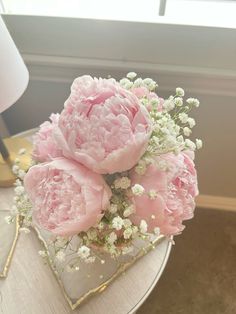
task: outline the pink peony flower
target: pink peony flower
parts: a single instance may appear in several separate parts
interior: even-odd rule
[[[140,103],[137,97],[123,88],[116,82],[112,79],[99,79],[88,76],[83,76],[76,79],[73,83],[71,89],[71,94],[65,104],[65,108],[62,112],[59,119],[59,127],[55,133],[55,136],[66,157],[74,159],[95,172],[103,174],[121,172],[132,168],[138,161],[146,149],[151,131],[151,119],[147,110]]]
[[[131,90],[131,92],[139,98],[141,98],[148,97],[150,93],[150,92],[146,87],[142,86],[140,87],[133,87]]]
[[[63,158],[59,158],[49,162],[31,167],[25,177],[24,182],[26,191],[33,205],[33,219],[34,223],[47,230],[57,235],[65,236],[69,236],[80,233],[82,231],[86,231],[100,221],[103,216],[104,211],[109,204],[109,200],[111,196],[111,192],[101,175],[92,172],[88,169],[81,165]]]
[[[53,136],[53,129],[58,125],[59,115],[60,114],[51,114],[50,118],[51,122],[47,121],[40,125],[40,129],[39,130],[34,137],[34,146],[32,154],[32,156],[34,160],[42,162],[49,161],[54,158],[63,156],[62,155],[62,151],[58,146]]]
[[[156,93],[152,92],[149,91],[147,87],[143,86],[139,87],[133,87],[130,91],[140,99],[143,98],[145,98],[150,101],[154,99],[158,100],[159,102],[158,107],[158,111],[162,111],[164,100],[163,98],[159,97]],[[147,108],[150,112],[152,109],[150,103],[147,106]]]
[[[158,157],[158,159],[164,161],[168,167],[167,171],[160,170],[155,165],[151,164],[144,175],[137,175],[133,169],[131,172],[131,177],[132,185],[139,184],[143,186],[145,190],[144,194],[140,196],[134,196],[133,199],[137,212],[129,217],[133,223],[139,225],[142,219],[148,223],[148,232],[153,232],[157,226],[160,230],[161,234],[168,235],[174,235],[180,233],[185,228],[182,224],[183,220],[192,219],[195,206],[194,198],[198,195],[197,178],[195,167],[192,159],[188,153],[181,153],[177,156],[172,153],[168,153],[168,154]]]

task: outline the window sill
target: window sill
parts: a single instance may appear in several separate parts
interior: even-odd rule
[[[161,23],[127,22],[87,19],[55,17],[4,15],[4,19],[10,31],[30,70],[31,79],[51,81],[62,81],[69,82],[75,77],[86,73],[98,76],[105,76],[109,74],[116,77],[122,76],[128,71],[132,70],[149,75],[153,75],[161,85],[159,76],[168,90],[178,82],[190,90],[198,92],[199,87],[207,93],[215,93],[235,96],[236,68],[235,58],[236,44],[236,29],[200,26],[178,25]]]
[[[54,0],[49,1],[45,0],[23,1],[13,0],[7,3],[5,10],[7,14],[13,15],[47,17],[51,17],[83,19],[90,19],[112,21],[163,24],[193,26],[202,26],[224,28],[236,28],[236,21],[235,17],[236,7],[236,1],[224,0],[225,1],[213,0],[168,0],[166,7],[165,16],[158,16],[158,12],[159,0],[141,0],[138,2],[135,0],[122,0],[115,2],[110,6],[110,0],[100,0],[99,3],[93,0],[80,1],[76,0],[71,0],[69,6],[67,1],[59,1],[56,6]]]

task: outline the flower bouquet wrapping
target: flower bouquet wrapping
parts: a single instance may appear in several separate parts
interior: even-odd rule
[[[34,138],[33,143],[32,165],[26,174],[15,162],[13,170],[18,177],[16,183],[14,213],[20,217],[21,229],[27,231],[30,226],[35,227],[46,248],[38,253],[48,259],[64,289],[66,295],[72,306],[78,305],[89,294],[97,291],[140,256],[155,246],[159,239],[164,236],[169,238],[182,232],[184,228],[183,221],[192,218],[195,205],[194,199],[198,193],[196,170],[194,166],[194,150],[202,146],[201,139],[193,142],[188,138],[196,122],[188,115],[192,108],[199,106],[199,100],[192,98],[183,101],[184,92],[183,88],[177,88],[175,95],[165,100],[156,95],[157,83],[151,79],[136,78],[136,73],[132,72],[118,82],[112,78],[106,79],[83,76],[75,79],[71,87],[71,92],[60,114],[52,114],[49,121],[43,123]]]

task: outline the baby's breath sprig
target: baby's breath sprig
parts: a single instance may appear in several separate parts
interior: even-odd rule
[[[14,222],[17,216],[18,217],[19,216],[20,227],[20,231],[23,231],[27,233],[29,232],[29,227],[31,226],[32,222],[32,215],[31,211],[32,209],[32,205],[24,188],[24,186],[23,182],[26,172],[25,170],[21,168],[20,160],[20,156],[24,155],[27,151],[23,148],[21,149],[20,149],[16,158],[13,164],[12,169],[13,174],[16,176],[16,180],[14,184],[15,188],[14,189],[15,195],[13,199],[13,205],[10,213],[11,215],[6,218],[7,222],[10,223]]]
[[[177,154],[184,150],[194,150],[202,147],[202,140],[196,140],[196,144],[188,138],[192,134],[192,129],[196,124],[194,119],[189,116],[189,114],[194,107],[199,107],[199,100],[195,98],[188,98],[185,103],[183,99],[185,93],[182,88],[178,87],[174,96],[172,95],[163,102],[162,108],[159,112],[155,109],[151,108],[150,113],[153,124],[153,130],[150,138],[148,147],[144,155],[141,159],[144,163],[146,159],[153,160],[159,155],[173,152]]]
[[[133,88],[137,88],[144,87],[151,92],[154,92],[158,85],[153,79],[149,78],[141,79],[143,78],[136,78],[137,76],[138,75],[134,72],[129,72],[126,77],[127,78],[122,78],[120,81],[120,85],[126,89],[129,90]],[[144,99],[141,100],[144,101]]]

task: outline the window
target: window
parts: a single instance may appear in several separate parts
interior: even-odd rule
[[[158,16],[159,0],[1,0],[5,9],[5,13],[10,14],[21,14],[54,16],[69,17],[92,18],[103,19],[126,20],[144,20],[153,19]]]
[[[80,73],[88,73],[92,70],[93,75],[102,76],[109,74],[116,76],[132,69],[140,73],[158,73],[162,78],[162,84],[169,90],[172,82],[183,80],[178,84],[188,87],[190,81],[195,88],[201,83],[206,91],[217,90],[219,94],[223,90],[235,88],[236,66],[235,60],[236,42],[236,19],[232,22],[232,12],[236,12],[236,1],[210,0],[166,0],[165,16],[159,16],[159,0],[1,0],[6,13],[3,17],[17,45],[30,69],[31,77],[56,81],[69,81]]]
[[[236,21],[235,17],[236,11],[236,0],[0,0],[0,5],[4,13],[10,14],[27,15],[55,16],[64,17],[92,18],[97,19],[117,20],[167,23],[209,26],[230,27],[236,28]]]
[[[165,15],[167,19],[173,23],[178,23],[194,25],[216,26],[229,27],[236,27],[235,17],[236,11],[236,0],[167,0],[166,2]]]

